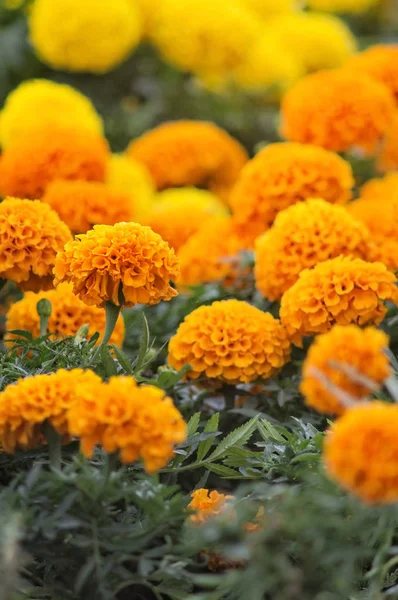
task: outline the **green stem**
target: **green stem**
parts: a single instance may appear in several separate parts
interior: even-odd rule
[[[112,302],[108,301],[109,302],[105,302],[106,320],[105,330],[101,345],[105,345],[108,343],[113,332],[120,313],[121,307],[116,305]]]
[[[103,489],[104,491],[110,479],[112,472],[116,469],[118,462],[119,456],[117,452],[116,452],[109,454],[107,452],[104,467]]]
[[[42,337],[46,335],[47,334],[49,318],[48,316],[40,316],[40,337]]]
[[[50,462],[50,467],[55,470],[61,470],[61,437],[56,430],[52,426],[49,421],[46,421],[44,428],[44,434],[48,443],[49,456]]]

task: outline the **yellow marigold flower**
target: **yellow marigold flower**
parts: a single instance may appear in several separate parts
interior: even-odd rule
[[[74,234],[79,233],[85,233],[96,224],[113,225],[118,222],[135,220],[135,212],[134,199],[131,195],[124,192],[115,191],[107,187],[104,183],[80,180],[73,181],[60,179],[52,182],[48,185],[41,201],[48,203],[51,207],[68,226]]]
[[[3,152],[0,159],[0,194],[4,196],[11,195],[33,199],[38,199],[42,197],[48,184],[55,179],[79,179],[101,181],[105,179],[107,161],[109,156],[107,143],[103,138],[86,132],[51,128],[31,132],[14,143]]]
[[[172,399],[166,396],[164,390],[148,385],[139,387],[133,377],[111,377],[108,383],[102,382],[98,376],[96,381],[83,383],[77,389],[79,400],[68,412],[68,428],[70,433],[80,438],[82,451],[87,457],[91,457],[95,445],[101,444],[107,453],[119,451],[122,462],[131,463],[141,458],[144,462],[145,470],[150,473],[158,471],[173,457],[175,445],[184,441],[187,434],[187,427],[180,413],[174,405]]]
[[[139,221],[148,214],[151,208],[155,191],[155,183],[148,169],[141,163],[125,155],[112,154],[108,165],[106,179],[105,181],[108,187],[116,191],[131,194],[134,199],[134,203],[136,219]]]
[[[357,147],[369,153],[375,152],[379,142],[391,124],[395,109],[395,101],[390,91],[381,83],[362,73],[354,73],[348,70],[340,69],[320,72],[308,75],[299,81],[285,96],[282,103],[282,133],[289,140],[304,143],[310,143],[339,152],[347,151]]]
[[[149,228],[136,223],[119,223],[113,226],[105,225],[97,225],[85,234],[78,235],[74,240],[67,243],[62,251],[57,254],[54,271],[56,282],[69,281],[73,284],[73,291],[85,304],[103,306],[107,300],[118,306],[122,305],[130,307],[139,303],[151,305],[156,304],[162,300],[169,300],[178,293],[170,286],[170,280],[177,279],[179,274],[178,262],[174,252],[164,240]],[[119,299],[122,293],[124,300]]]
[[[37,130],[39,121],[40,127],[50,128],[55,127],[69,128],[74,127],[80,131],[87,131],[93,134],[101,135],[103,131],[102,121],[90,100],[82,94],[70,86],[43,79],[35,79],[22,82],[7,98],[4,108],[1,113],[0,142],[3,149],[23,138],[33,130]]]
[[[298,0],[243,0],[244,5],[255,13],[257,17],[260,17],[265,20],[278,14],[290,13],[298,9],[300,4]]]
[[[255,275],[257,288],[268,300],[279,300],[282,296],[297,280],[301,271],[326,260],[340,256],[353,256],[366,259],[369,255],[370,236],[365,226],[350,215],[344,207],[333,205],[321,199],[311,199],[302,203],[298,203],[279,213],[271,229],[256,240],[256,256]]]
[[[59,434],[64,435],[68,433],[67,422],[67,412],[76,399],[76,385],[83,380],[90,380],[97,377],[91,371],[85,372],[79,369],[68,371],[62,369],[52,374],[46,374],[20,379],[15,383],[7,386],[0,394],[0,442],[6,452],[13,453],[16,448],[29,449],[37,447],[45,443],[44,431],[45,423],[49,422]]]
[[[351,166],[336,154],[314,146],[294,143],[278,143],[268,145],[251,160],[245,166],[231,194],[230,203],[239,232],[247,240],[249,247],[253,246],[254,239],[271,226],[278,212],[297,202],[313,197],[321,197],[328,202],[342,204],[351,199],[351,190],[354,184]]]
[[[386,45],[381,44],[372,46],[364,51],[353,56],[346,62],[345,67],[357,73],[362,72],[367,74],[387,86],[394,95],[398,103],[398,44]]]
[[[398,173],[396,172],[386,173],[385,177],[379,178],[371,179],[361,187],[360,194],[361,199],[367,199],[372,200],[375,202],[393,199],[398,196]]]
[[[336,13],[343,13],[361,14],[366,12],[380,3],[380,0],[307,0],[308,7],[315,10],[326,11]]]
[[[113,69],[130,55],[140,41],[142,24],[139,10],[137,4],[131,0],[71,0],[35,0],[29,16],[30,39],[37,54],[45,63],[56,69],[81,72],[103,73]]]
[[[6,316],[6,326],[7,332],[15,330],[25,330],[31,332],[34,338],[40,336],[40,319],[36,308],[38,301],[44,298],[51,302],[52,310],[48,323],[48,332],[64,337],[74,336],[83,325],[89,325],[88,338],[98,331],[102,335],[105,329],[105,311],[95,306],[89,306],[80,300],[72,291],[72,286],[68,283],[62,283],[56,289],[38,293],[27,292],[22,299],[11,305]],[[125,331],[123,319],[120,315],[109,343],[122,347]],[[19,337],[7,334],[7,341],[11,342]]]
[[[390,121],[384,140],[382,149],[377,164],[378,169],[382,172],[386,172],[396,170],[398,170],[398,113],[396,113]]]
[[[391,370],[385,350],[389,343],[389,338],[385,333],[372,327],[362,329],[355,325],[342,326],[336,325],[328,332],[317,337],[310,348],[303,366],[303,378],[300,389],[305,398],[308,405],[320,412],[339,415],[344,413],[348,407],[344,405],[338,395],[339,390],[348,395],[354,400],[360,401],[376,391],[391,374]]]
[[[183,121],[165,123],[146,133],[132,142],[128,149],[129,156],[145,165],[151,173],[159,191],[170,187],[193,186],[206,187],[215,194],[227,200],[229,193],[237,178],[241,169],[248,159],[246,152],[240,144],[225,132],[212,123],[197,121]]]
[[[362,326],[374,324],[378,325],[383,319],[386,313],[385,300],[397,302],[396,277],[380,262],[370,263],[358,258],[346,257],[337,257],[318,264],[314,269],[306,269],[300,273],[299,280],[282,296],[280,316],[290,338],[296,345],[301,346],[303,337],[327,332],[334,324],[345,325],[352,323]]]
[[[201,376],[218,379],[231,383],[246,383],[259,379],[267,379],[271,377],[288,362],[290,355],[290,345],[285,331],[278,320],[268,313],[264,313],[248,303],[237,300],[216,301],[210,306],[201,306],[188,315],[170,340],[168,362],[173,368],[179,369],[188,363],[192,368],[187,377],[195,380]]]
[[[0,205],[0,277],[15,281],[21,289],[32,290],[48,289],[53,287],[53,277],[52,272],[57,252],[61,250],[66,242],[71,239],[71,234],[68,228],[59,218],[56,212],[46,205],[38,201],[23,200],[14,198],[6,198]]]
[[[227,215],[227,210],[225,204],[211,192],[194,188],[171,188],[160,193],[155,197],[152,209],[145,222],[177,251],[185,244],[189,238],[199,230],[202,224],[215,215]]]
[[[324,460],[327,473],[340,485],[365,502],[371,504],[389,504],[398,502],[398,406],[382,402],[370,402],[354,408],[348,411],[334,423],[326,438],[324,449]]]
[[[227,495],[221,494],[215,490],[211,491],[203,488],[193,491],[191,495],[192,499],[186,508],[196,512],[196,514],[191,515],[189,519],[191,523],[198,525],[202,524],[208,521],[212,518],[221,514],[227,509],[228,511],[228,503],[235,498],[231,495]]]
[[[138,0],[138,5],[140,10],[142,22],[143,38],[150,38],[154,24],[156,20],[160,5],[163,0]]]

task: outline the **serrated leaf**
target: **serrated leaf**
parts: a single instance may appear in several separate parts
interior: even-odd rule
[[[227,452],[229,448],[236,446],[243,446],[250,438],[257,427],[259,416],[257,416],[252,419],[233,431],[223,439],[213,453],[206,459],[210,462],[222,456]]]
[[[197,455],[197,460],[200,461],[204,459],[207,455],[211,448],[214,440],[214,437],[203,441],[199,445]],[[218,431],[219,421],[219,413],[214,413],[207,423],[204,429],[204,433],[215,433]]]
[[[87,582],[91,574],[95,568],[96,562],[96,557],[94,556],[90,558],[80,570],[77,576],[75,583],[75,588],[76,594],[80,592]]]
[[[140,342],[137,359],[135,366],[135,371],[140,371],[145,361],[146,356],[149,348],[149,340],[150,336],[148,323],[145,314],[142,312],[140,316],[142,321],[142,336]]]
[[[191,418],[188,423],[188,438],[192,436],[197,431],[200,421],[201,413],[197,411]]]
[[[275,440],[281,442],[285,444],[286,442],[285,438],[278,432],[276,428],[271,425],[267,420],[263,419],[264,420],[259,421],[257,425],[258,430],[261,436],[263,437],[264,441],[269,441],[270,439]]]
[[[114,361],[110,353],[109,348],[105,345],[100,346],[100,353],[101,363],[104,369],[105,374],[108,378],[117,374],[117,369]]]
[[[130,360],[126,354],[117,346],[113,345],[111,346],[120,364],[125,371],[129,374],[133,374],[133,369],[132,364]]]
[[[205,466],[210,471],[224,478],[229,478],[239,476],[239,473],[233,469],[230,468],[226,466],[215,463],[213,463]]]

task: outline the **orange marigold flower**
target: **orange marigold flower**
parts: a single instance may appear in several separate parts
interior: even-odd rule
[[[295,204],[278,214],[272,228],[256,240],[256,256],[255,275],[257,288],[268,300],[279,300],[282,296],[297,280],[301,271],[306,268],[310,268],[321,262],[342,255],[368,259],[370,237],[366,227],[350,215],[344,207],[333,205],[321,199],[310,199],[304,202]]]
[[[354,148],[359,148],[369,153],[374,153],[379,142],[390,126],[395,110],[394,98],[388,88],[379,82],[364,74],[342,69],[321,71],[302,78],[285,96],[282,105],[282,133],[287,139],[303,143],[311,143],[337,152],[348,151]]]
[[[80,438],[82,451],[87,457],[91,457],[95,445],[101,444],[107,453],[119,451],[122,462],[130,463],[142,458],[147,472],[152,473],[165,466],[174,454],[173,447],[186,439],[187,427],[180,413],[174,405],[172,399],[166,396],[164,390],[148,385],[139,387],[133,377],[113,377],[105,384],[98,376],[96,381],[78,385],[79,402],[72,407],[68,414],[68,425],[70,433]]]
[[[0,159],[0,193],[4,196],[11,195],[33,199],[38,199],[42,197],[48,184],[55,179],[79,179],[101,181],[105,179],[109,153],[106,141],[101,137],[87,132],[50,128],[52,129],[34,130],[5,149]]]
[[[372,46],[348,59],[344,66],[356,73],[364,73],[379,81],[388,87],[395,97],[398,102],[398,44],[381,44]]]
[[[386,172],[396,170],[398,170],[398,111],[391,120],[385,137],[382,149],[377,165],[380,172]]]
[[[39,375],[20,379],[15,383],[7,386],[0,394],[0,442],[6,452],[13,453],[16,448],[28,449],[37,447],[45,443],[44,431],[45,423],[50,423],[57,432],[63,435],[68,434],[67,421],[67,412],[76,399],[76,385],[83,380],[90,380],[97,377],[93,372],[76,369],[68,371],[62,369],[54,373]]]
[[[326,438],[324,448],[324,459],[327,473],[343,487],[365,502],[371,504],[388,504],[398,502],[398,406],[382,402],[373,402],[363,404],[348,411],[334,423]]]
[[[15,281],[22,289],[29,290],[50,289],[53,285],[53,278],[52,271],[57,253],[71,237],[69,229],[49,206],[37,201],[23,200],[15,198],[6,198],[0,205],[0,277]]]
[[[34,338],[40,336],[40,319],[36,307],[39,300],[46,298],[51,302],[52,310],[48,323],[48,331],[56,336],[74,336],[83,325],[88,325],[89,329],[88,336],[90,337],[97,332],[103,335],[105,328],[105,311],[95,306],[89,306],[83,302],[73,293],[71,283],[62,283],[56,289],[39,293],[27,292],[21,300],[12,304],[7,313],[6,331],[23,330],[31,332]],[[123,317],[119,317],[109,343],[122,347],[125,331]],[[7,341],[12,341],[20,337],[7,335]]]
[[[210,192],[193,188],[177,188],[166,190],[155,196],[152,208],[145,222],[177,251],[185,244],[189,238],[199,230],[202,224],[215,215],[227,215],[227,209],[224,203],[216,196]]]
[[[264,313],[248,303],[237,300],[215,301],[211,306],[201,306],[188,315],[170,340],[168,363],[177,370],[188,364],[193,368],[186,376],[191,379],[196,379],[203,375],[209,378],[219,379],[231,383],[246,383],[259,379],[267,379],[271,377],[288,362],[290,355],[290,345],[285,331],[280,322],[268,313]]]
[[[228,503],[234,499],[234,496],[221,494],[217,490],[210,491],[207,489],[202,488],[195,491],[191,494],[192,499],[187,508],[197,512],[190,516],[189,520],[194,524],[199,525],[206,522],[210,519],[223,513],[227,509],[228,511]]]
[[[151,173],[159,190],[171,187],[192,186],[206,187],[227,202],[231,189],[248,157],[243,147],[227,133],[212,123],[197,121],[182,121],[165,123],[148,132],[132,142],[128,149],[128,154],[133,158],[145,164]]]
[[[112,190],[103,183],[81,180],[56,180],[49,184],[42,198],[43,201],[48,203],[59,215],[62,220],[68,225],[73,233],[85,233],[96,224],[113,225],[117,222],[134,220],[135,212],[134,200],[131,194]]]
[[[56,282],[69,281],[73,284],[73,292],[89,305],[104,306],[105,302],[110,301],[116,305],[133,306],[140,303],[151,305],[156,304],[162,300],[169,300],[177,294],[169,282],[178,278],[179,272],[178,262],[174,252],[164,240],[149,228],[136,223],[119,223],[113,226],[105,225],[95,225],[93,229],[69,242],[65,245],[64,250],[59,252],[56,258],[54,271]]]
[[[360,401],[378,390],[386,379],[391,375],[391,370],[385,350],[389,343],[389,338],[385,333],[372,327],[362,329],[355,325],[342,326],[336,325],[328,332],[317,337],[310,348],[303,366],[303,378],[300,389],[306,400],[307,404],[320,412],[339,415],[344,413],[347,407],[342,402],[339,396],[339,391],[350,396],[354,400]]]
[[[398,197],[398,172],[389,172],[384,177],[372,179],[367,182],[361,187],[360,194],[361,199],[369,199],[375,201],[375,202],[381,200],[383,201]]]
[[[378,325],[383,319],[387,310],[383,302],[389,300],[395,303],[398,301],[395,275],[383,264],[378,262],[372,263],[356,258],[340,256],[320,263],[312,269],[306,269],[300,273],[299,280],[282,296],[280,316],[290,338],[296,345],[301,346],[303,337],[326,332],[335,324],[346,325],[353,323],[360,325]]]
[[[351,198],[354,181],[350,164],[336,154],[315,146],[292,143],[276,143],[266,147],[245,165],[231,195],[230,201],[236,224],[243,236],[248,239],[248,244],[252,245],[255,238],[271,226],[278,212],[297,202],[313,197],[321,197],[328,202],[342,204]]]

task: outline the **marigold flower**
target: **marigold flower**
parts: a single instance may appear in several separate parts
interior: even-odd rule
[[[311,199],[304,202],[293,205],[278,214],[271,229],[256,240],[256,256],[255,275],[257,288],[268,300],[279,300],[282,296],[297,280],[301,271],[306,268],[310,268],[323,261],[343,255],[367,259],[370,251],[370,236],[365,226],[350,215],[344,207],[333,205],[320,199]]]
[[[376,203],[379,201],[383,201],[394,199],[398,196],[398,172],[389,172],[384,177],[372,179],[365,183],[360,190],[360,195],[361,199],[367,199],[372,200]]]
[[[52,182],[48,185],[41,201],[48,203],[51,207],[68,226],[73,233],[85,233],[96,224],[113,225],[118,222],[135,220],[135,212],[134,199],[131,195],[124,192],[115,191],[107,187],[104,183],[80,180],[63,180],[59,179]]]
[[[297,202],[313,197],[320,197],[329,202],[343,204],[351,198],[351,189],[355,183],[350,165],[336,154],[314,146],[294,143],[277,143],[268,145],[251,160],[245,166],[231,194],[230,201],[235,223],[242,237],[246,239],[248,246],[252,248],[255,238],[271,226],[278,212]]]
[[[79,400],[68,412],[68,427],[71,434],[80,437],[82,451],[87,457],[91,457],[95,445],[101,444],[107,453],[119,452],[121,460],[125,463],[132,463],[140,458],[144,461],[145,470],[150,473],[155,472],[166,465],[173,456],[173,447],[186,439],[187,427],[180,413],[174,405],[172,399],[166,396],[164,390],[148,385],[139,387],[133,377],[113,377],[105,384],[98,376],[95,382],[82,382],[77,389]]]
[[[55,69],[82,72],[104,73],[114,68],[128,57],[140,42],[142,24],[138,6],[133,0],[89,0],[56,0],[35,0],[29,15],[30,39],[35,50],[41,60]]]
[[[41,128],[69,128],[73,127],[80,131],[87,131],[93,134],[101,135],[103,131],[103,124],[92,103],[89,99],[69,85],[56,83],[45,79],[34,79],[23,82],[8,95],[4,108],[1,113],[0,141],[3,148],[8,147],[38,128],[38,114]]]
[[[189,238],[199,230],[202,224],[215,215],[227,215],[227,210],[225,204],[211,192],[194,188],[176,188],[166,190],[155,196],[152,209],[145,222],[177,251],[181,248]]]
[[[256,16],[266,20],[278,14],[291,13],[299,8],[299,4],[298,0],[267,0],[265,3],[264,0],[243,0],[245,7],[246,7],[255,12]]]
[[[327,473],[340,485],[365,502],[371,504],[390,504],[398,501],[398,406],[382,402],[371,402],[356,407],[348,411],[334,423],[326,438],[324,448],[324,460]]]
[[[259,379],[267,379],[271,377],[288,362],[290,355],[290,345],[285,331],[278,320],[268,313],[264,313],[248,303],[237,300],[215,301],[211,306],[201,306],[188,315],[170,340],[168,363],[177,370],[188,364],[193,368],[186,376],[191,379],[196,379],[203,375],[209,378],[219,379],[231,383],[246,383]]]
[[[134,205],[136,220],[140,222],[143,217],[147,216],[151,209],[155,192],[155,183],[148,169],[141,163],[125,155],[112,154],[108,164],[106,179],[105,181],[109,188],[119,192],[131,194],[134,199]]]
[[[56,213],[48,206],[38,201],[23,200],[14,198],[6,198],[0,205],[0,276],[5,279],[10,279],[16,282],[21,289],[32,290],[47,289],[53,287],[53,280],[52,271],[57,253],[71,237],[68,227],[61,221]]]
[[[104,181],[106,172],[106,166],[109,154],[106,141],[101,137],[86,132],[51,128],[46,128],[31,132],[14,143],[3,152],[0,161],[0,194],[4,196],[11,195],[33,199],[41,198],[48,184],[55,179],[79,179],[97,181]]]
[[[372,46],[364,51],[353,56],[346,62],[345,67],[357,73],[362,72],[367,74],[387,86],[394,95],[398,103],[398,44],[388,45],[381,44]]]
[[[169,300],[178,293],[170,286],[170,280],[176,279],[179,274],[178,262],[174,252],[163,239],[149,228],[136,223],[119,223],[113,226],[105,225],[95,225],[93,229],[84,234],[79,235],[65,245],[64,250],[59,252],[56,258],[54,272],[57,284],[64,281],[70,281],[73,285],[73,291],[85,304],[102,306],[109,301],[118,306],[122,305],[130,307],[139,303],[151,305],[156,304],[162,300]],[[125,296],[122,302],[120,298],[121,293]]]
[[[379,4],[381,0],[307,0],[308,7],[315,10],[326,11],[336,13],[343,13],[361,14],[366,12],[373,7]]]
[[[34,338],[40,336],[40,319],[36,308],[38,301],[44,298],[51,302],[52,311],[48,321],[48,332],[64,337],[74,336],[83,325],[89,326],[88,338],[98,331],[102,336],[105,329],[105,311],[95,306],[89,306],[80,300],[72,291],[72,286],[68,283],[62,283],[56,289],[38,293],[27,292],[22,299],[11,305],[6,316],[6,326],[7,332],[15,330],[23,330],[31,332]],[[120,315],[109,343],[122,347],[125,331],[123,318]],[[11,342],[19,338],[19,336],[7,334],[7,342]]]
[[[385,172],[398,170],[398,113],[396,113],[391,120],[383,142],[382,149],[377,162],[378,171]]]
[[[231,495],[227,495],[221,494],[215,490],[211,491],[207,489],[202,488],[194,491],[191,495],[191,500],[187,508],[197,512],[189,517],[190,522],[196,525],[200,525],[207,522],[212,518],[221,514],[226,510],[228,510],[228,503],[235,498]]]
[[[152,175],[159,191],[170,187],[193,186],[205,186],[214,193],[227,200],[230,191],[248,157],[242,146],[224,131],[211,123],[196,121],[178,121],[163,124],[150,131],[131,143],[128,150],[128,155],[147,166]]]
[[[336,325],[328,332],[318,336],[312,344],[303,365],[303,378],[300,389],[306,400],[307,404],[320,412],[339,415],[344,413],[347,407],[341,401],[336,392],[340,390],[355,400],[360,401],[378,390],[391,373],[388,357],[384,351],[388,347],[389,339],[385,333],[372,327],[362,329],[355,325],[342,326]],[[318,374],[328,380],[321,379]]]
[[[7,386],[0,394],[0,442],[6,452],[13,453],[16,448],[29,449],[37,447],[45,443],[44,428],[47,421],[59,434],[64,435],[68,433],[67,422],[67,412],[76,399],[76,387],[80,381],[98,377],[91,372],[78,369],[67,371],[62,369],[54,373],[38,375],[21,379],[15,383]]]
[[[301,347],[303,337],[326,332],[335,324],[346,325],[353,323],[361,326],[370,325],[379,325],[387,312],[383,302],[388,300],[395,303],[398,301],[395,275],[381,262],[370,263],[358,258],[340,256],[320,263],[312,269],[306,269],[301,272],[297,281],[282,297],[280,315],[282,323],[285,327],[292,342]]]
[[[306,76],[287,92],[282,103],[282,133],[287,139],[303,143],[310,143],[339,152],[347,151],[353,148],[359,148],[369,153],[375,152],[377,145],[391,124],[395,109],[395,103],[392,94],[384,85],[364,74],[342,69],[323,71]]]

